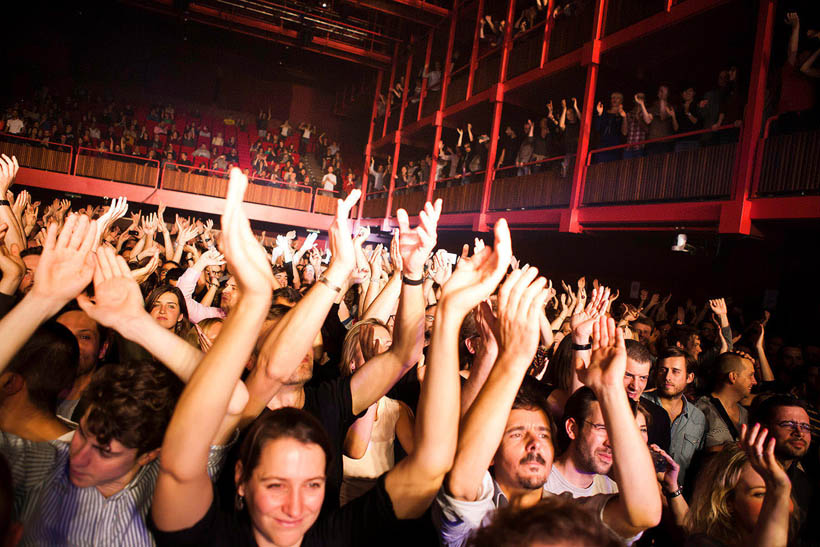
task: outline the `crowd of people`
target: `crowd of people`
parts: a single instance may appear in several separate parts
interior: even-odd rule
[[[572,544],[595,545],[811,545],[817,536],[820,405],[820,346],[814,340],[794,341],[776,332],[773,313],[744,309],[721,297],[703,303],[643,290],[633,299],[584,276],[569,285],[515,259],[506,221],[495,223],[492,247],[478,239],[455,254],[436,246],[441,201],[425,204],[413,228],[404,209],[397,212],[398,227],[389,243],[374,243],[367,227],[353,231],[349,217],[361,195],[357,189],[339,201],[323,247],[314,235],[253,233],[241,206],[248,178],[233,168],[221,222],[169,214],[165,207],[134,212],[121,197],[100,208],[62,200],[43,207],[24,190],[8,195],[18,166],[14,157],[0,156],[0,190],[10,198],[0,204],[0,329],[6,342],[0,349],[0,536],[7,545],[340,545],[374,544],[508,546]]]

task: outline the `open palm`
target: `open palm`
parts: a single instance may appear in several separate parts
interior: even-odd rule
[[[100,247],[97,252],[97,260],[98,264],[94,274],[94,296],[93,300],[85,295],[78,296],[78,302],[83,310],[93,319],[104,326],[113,328],[117,331],[123,325],[138,318],[146,313],[141,292],[127,264],[123,258],[115,254],[114,250],[108,247]]]

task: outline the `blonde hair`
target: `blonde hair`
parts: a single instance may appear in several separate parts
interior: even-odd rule
[[[361,332],[362,328],[369,325],[380,326],[386,329],[388,328],[386,324],[378,319],[373,318],[369,318],[358,322],[348,330],[344,340],[341,360],[339,365],[342,376],[349,376],[353,374],[353,370],[350,365],[362,355],[360,342],[361,340]]]
[[[698,477],[687,517],[686,527],[689,533],[700,533],[721,541],[728,545],[737,545],[742,539],[742,535],[737,528],[732,506],[736,487],[743,468],[748,461],[747,454],[735,443],[727,443],[722,450],[711,458]]]

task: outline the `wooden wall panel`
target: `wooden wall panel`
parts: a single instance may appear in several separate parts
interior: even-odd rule
[[[77,175],[101,179],[142,185],[152,187],[156,185],[158,169],[153,163],[149,165],[133,162],[120,161],[98,156],[92,156],[80,154],[77,158],[76,171]]]
[[[566,206],[569,202],[571,186],[571,181],[568,177],[562,178],[557,170],[550,168],[548,170],[518,177],[495,178],[491,191],[490,210],[504,210]]]
[[[366,200],[363,209],[363,218],[384,218],[387,204],[387,197],[379,197]]]
[[[66,149],[54,150],[43,147],[13,142],[0,141],[0,152],[10,157],[15,155],[20,166],[64,173],[69,174],[71,165],[71,153]]]
[[[434,196],[436,199],[441,198],[443,201],[442,213],[464,212],[475,212],[479,211],[483,190],[483,182],[473,182],[466,185],[459,185],[435,189]]]
[[[774,136],[765,141],[758,193],[763,195],[814,192],[820,191],[820,131],[812,131],[791,134]]]

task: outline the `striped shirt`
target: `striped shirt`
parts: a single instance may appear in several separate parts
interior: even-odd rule
[[[142,467],[126,487],[107,499],[94,487],[79,488],[70,483],[68,471],[70,443],[64,441],[34,442],[0,431],[0,451],[11,467],[15,490],[15,513],[25,529],[20,546],[86,545],[103,546],[151,546],[155,544],[146,524],[158,473],[158,459]],[[211,448],[208,463],[208,472],[211,477],[216,477],[223,464],[229,445]]]

